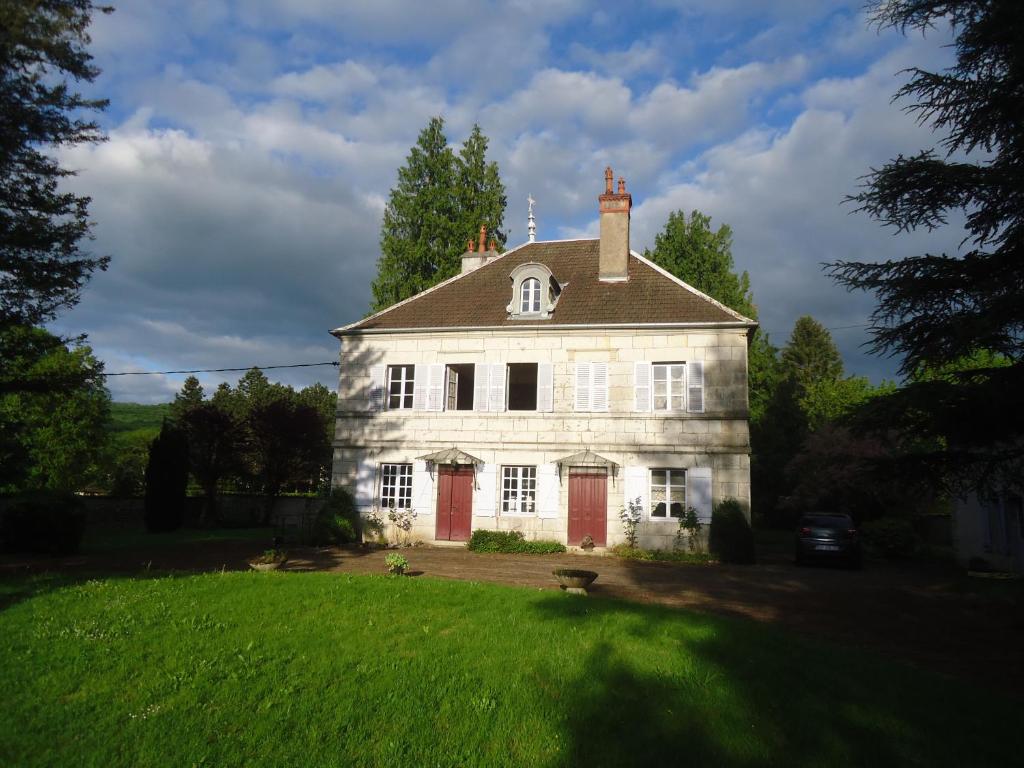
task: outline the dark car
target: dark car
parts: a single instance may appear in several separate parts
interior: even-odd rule
[[[804,515],[799,521],[796,533],[795,559],[797,564],[819,561],[827,561],[840,562],[852,568],[860,568],[862,564],[862,552],[860,535],[853,521],[848,515],[840,514],[815,513]]]

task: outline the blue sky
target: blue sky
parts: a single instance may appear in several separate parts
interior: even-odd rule
[[[93,198],[94,250],[113,256],[110,269],[89,283],[80,305],[55,323],[60,332],[85,333],[109,371],[234,367],[335,360],[338,346],[326,330],[361,317],[368,307],[384,203],[410,147],[431,116],[443,115],[450,143],[458,145],[479,122],[507,187],[509,245],[526,239],[526,194],[535,198],[541,240],[594,235],[605,164],[626,178],[634,199],[632,248],[649,247],[671,211],[698,209],[733,228],[736,266],[749,271],[762,325],[781,346],[798,316],[810,313],[833,331],[850,373],[892,377],[896,365],[861,349],[873,298],[834,286],[819,264],[839,259],[878,260],[924,252],[956,252],[962,234],[956,230],[895,236],[841,202],[870,167],[935,144],[938,138],[889,102],[911,65],[940,69],[951,61],[945,31],[905,36],[868,27],[860,2],[697,0],[615,5],[567,0],[521,0],[512,3],[301,0],[121,2],[114,14],[94,19],[92,49],[103,72],[90,90],[112,100],[101,120],[110,137],[104,145],[63,149],[63,161],[80,171],[72,185]],[[168,401],[184,377],[132,376],[108,380],[115,400]],[[284,372],[274,378],[299,386],[320,380],[333,388],[334,370],[325,368]],[[211,389],[224,378],[212,374],[199,377]]]

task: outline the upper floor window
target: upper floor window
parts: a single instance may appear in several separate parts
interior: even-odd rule
[[[388,409],[413,409],[414,379],[415,365],[396,365],[387,367]]]
[[[554,278],[548,267],[542,264],[530,262],[517,266],[510,274],[513,289],[512,298],[506,309],[513,318],[546,319],[551,316],[563,287]]]
[[[521,298],[520,311],[522,314],[533,313],[539,313],[541,310],[541,290],[540,281],[536,278],[531,277],[523,281],[521,291]]]
[[[654,363],[652,367],[653,395],[653,411],[685,411],[685,365],[681,363]]]

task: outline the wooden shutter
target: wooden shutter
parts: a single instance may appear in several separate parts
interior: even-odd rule
[[[434,514],[433,493],[433,482],[425,461],[415,460],[412,467],[412,508],[417,516]]]
[[[686,366],[687,396],[687,409],[689,412],[704,413],[704,363],[700,361],[691,361]]]
[[[413,409],[421,411],[427,409],[428,405],[428,379],[430,366],[422,364],[415,364],[414,369]]]
[[[648,519],[649,515],[649,469],[645,466],[625,466],[624,471],[624,500],[623,505],[627,507],[629,502],[639,499],[643,513],[643,519]]]
[[[576,366],[575,399],[575,410],[579,412],[591,411],[591,363],[579,362]]]
[[[550,363],[539,363],[538,368],[537,411],[542,412],[553,412],[553,365]]]
[[[474,367],[474,403],[473,407],[474,411],[488,411],[489,376],[490,372],[490,365],[483,363],[477,363]]]
[[[442,411],[444,408],[444,402],[445,368],[444,364],[431,364],[423,367],[428,368],[429,376],[427,383],[426,410],[433,411]]]
[[[371,458],[367,457],[359,460],[356,470],[354,497],[356,507],[362,511],[367,511],[376,504],[376,464]]]
[[[608,411],[609,405],[609,387],[608,364],[604,362],[596,362],[591,364],[591,410],[598,412]]]
[[[636,362],[634,369],[634,410],[640,412],[649,412],[652,408],[652,368],[650,363],[646,362]]]
[[[539,518],[557,518],[559,514],[560,488],[557,464],[542,464],[537,467],[537,484],[536,491],[537,513]]]
[[[384,408],[386,387],[387,389],[386,378],[387,368],[383,365],[375,365],[370,367],[370,380],[368,390],[368,409],[371,411],[379,411]]]
[[[490,378],[488,390],[488,410],[492,412],[501,412],[505,410],[506,400],[505,386],[506,380],[506,363],[490,364]]]
[[[485,464],[476,468],[477,487],[474,494],[473,507],[473,516],[488,517],[494,517],[496,510],[497,484],[497,464]]]
[[[712,469],[708,467],[688,469],[686,473],[686,500],[687,506],[693,507],[702,523],[710,523],[712,511]]]

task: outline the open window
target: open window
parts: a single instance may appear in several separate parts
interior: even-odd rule
[[[474,363],[447,365],[447,384],[445,409],[450,411],[473,410],[475,371]]]
[[[508,368],[508,411],[536,411],[538,400],[538,363],[509,363]]]

